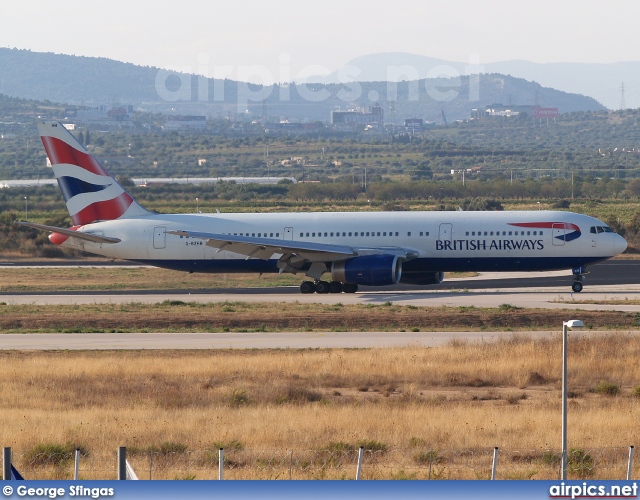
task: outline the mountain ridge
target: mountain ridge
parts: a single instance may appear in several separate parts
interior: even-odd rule
[[[401,124],[404,118],[422,118],[433,121],[439,120],[442,112],[451,120],[469,118],[471,109],[498,103],[558,107],[561,112],[603,110],[603,106],[592,98],[561,91],[519,78],[493,73],[482,74],[476,79],[465,75],[446,78],[421,79],[397,83],[382,81],[352,83],[300,84],[262,86],[228,80],[218,80],[102,58],[35,52],[24,50],[0,48],[0,93],[15,97],[73,104],[97,105],[118,102],[153,112],[223,116],[233,113],[260,118],[266,113],[272,119],[328,121],[333,109],[365,108],[378,104],[387,112],[386,122],[392,119]]]

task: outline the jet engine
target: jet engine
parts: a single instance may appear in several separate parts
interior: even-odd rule
[[[402,262],[398,256],[388,255],[369,255],[360,257],[356,257],[340,262],[334,262],[331,267],[331,273],[333,281],[371,286],[380,286],[396,284],[400,281],[402,274]]]

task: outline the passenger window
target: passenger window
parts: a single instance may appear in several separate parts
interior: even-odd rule
[[[527,231],[527,234],[528,236],[532,234],[531,233],[530,231]]]
[[[386,232],[383,232],[383,236],[386,236]]]
[[[427,236],[429,236],[430,233],[428,231],[424,234]]]
[[[543,235],[543,231],[540,231],[539,234],[541,237]]]
[[[309,233],[307,231],[306,236],[307,237],[309,237]]]
[[[469,236],[469,232],[468,231],[464,234],[467,236]],[[420,236],[422,236],[422,232],[420,232]]]
[[[536,236],[537,235],[537,231],[533,231],[533,235]]]
[[[352,236],[352,232],[349,232],[348,235],[351,236]]]
[[[325,231],[324,236],[327,237],[327,232],[326,233]]]
[[[369,232],[366,232],[366,236],[368,237],[369,236]]]
[[[377,236],[379,237],[381,233],[379,232],[377,232]]]
[[[280,237],[279,236],[279,233],[276,233],[276,238]]]

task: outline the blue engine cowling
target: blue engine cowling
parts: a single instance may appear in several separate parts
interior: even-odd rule
[[[400,281],[402,273],[402,262],[398,256],[388,255],[367,255],[369,256],[356,257],[340,262],[333,263],[331,268],[332,280],[347,283],[352,283],[369,286],[380,286],[396,284]]]
[[[406,284],[421,285],[426,285],[439,284],[443,282],[444,278],[444,272],[408,272],[403,274],[401,278],[400,283]]]

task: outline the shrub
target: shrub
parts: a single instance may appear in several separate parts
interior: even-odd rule
[[[245,390],[234,389],[231,393],[227,398],[230,406],[234,407],[238,407],[247,405],[250,403],[250,399]]]
[[[184,453],[187,449],[187,445],[182,443],[173,442],[165,441],[160,446],[158,451],[160,455],[179,454]]]
[[[567,467],[569,472],[572,472],[576,474],[581,478],[593,475],[594,471],[594,465],[593,458],[588,453],[581,449],[571,449],[569,453]]]
[[[75,445],[74,443],[68,442],[63,445],[51,443],[41,443],[33,447],[25,453],[25,460],[34,465],[39,466],[53,465],[58,466],[62,466],[74,459],[75,450],[79,449],[82,455],[87,456],[88,452],[84,447]]]
[[[602,395],[615,396],[620,393],[620,388],[618,385],[608,382],[602,379],[595,388],[595,392]]]
[[[357,442],[357,447],[363,447],[364,451],[383,452],[387,451],[388,447],[387,445],[381,442],[374,440],[362,440]]]
[[[293,403],[291,404],[304,404],[304,403],[320,401],[322,398],[322,393],[293,384],[286,387],[283,392],[274,399],[277,404]]]
[[[413,458],[416,463],[420,465],[434,464],[438,464],[442,463],[443,459],[436,450],[430,450],[426,452],[420,452],[413,455]]]

